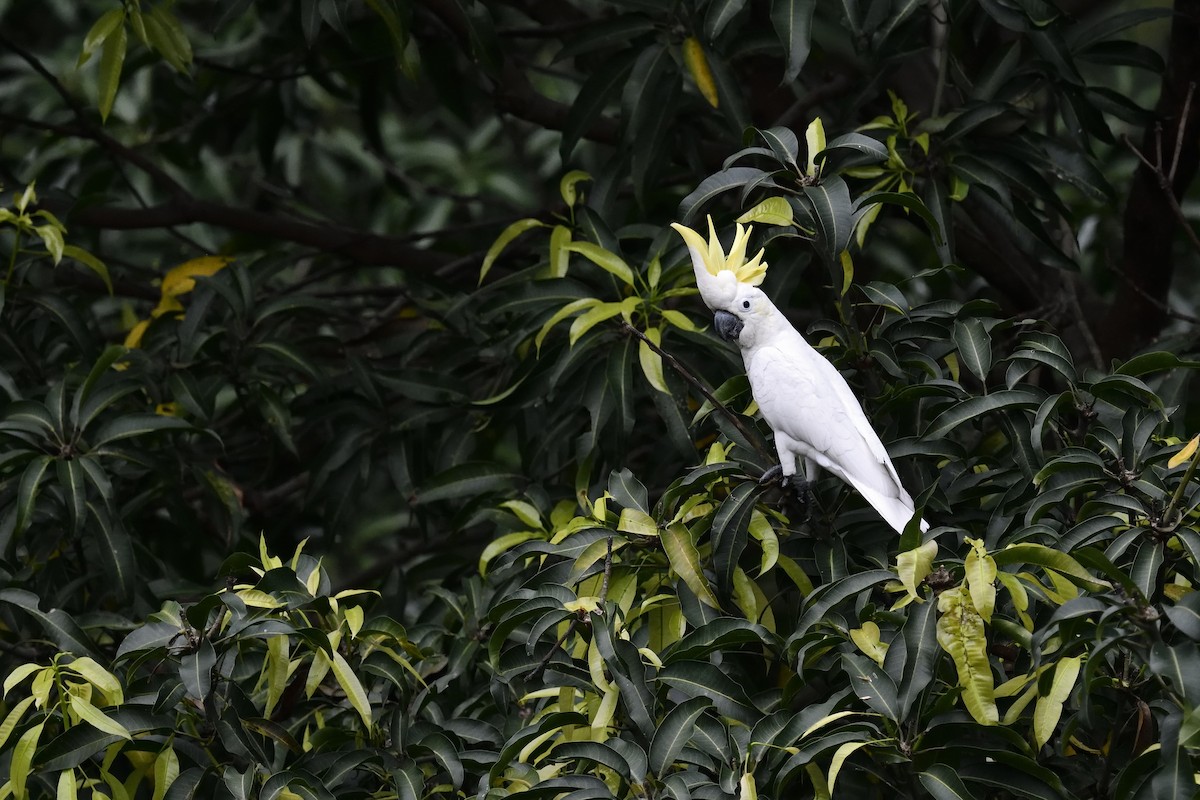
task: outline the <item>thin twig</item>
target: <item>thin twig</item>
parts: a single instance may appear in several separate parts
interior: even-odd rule
[[[1179,124],[1179,128],[1176,134],[1175,147],[1170,167],[1167,174],[1168,181],[1173,185],[1177,166],[1179,161],[1191,103],[1196,86],[1195,82],[1190,82],[1183,106]]]
[[[620,323],[624,329],[638,338],[665,361],[686,381],[720,412],[724,414],[750,444],[763,456],[769,460],[773,460],[774,456],[759,444],[758,439],[744,422],[742,416],[733,411],[715,397],[699,378],[674,357],[652,341],[642,332],[627,322]]]
[[[610,534],[607,540],[607,545],[601,591],[599,597],[599,603],[602,614],[608,591],[612,568],[613,536]]]
[[[1171,181],[1162,169],[1161,164],[1157,165],[1151,162],[1147,158],[1126,135],[1122,134],[1121,139],[1126,146],[1156,178],[1165,195],[1172,212],[1180,223],[1187,237],[1196,251],[1200,254],[1200,239],[1184,213],[1175,195]]]

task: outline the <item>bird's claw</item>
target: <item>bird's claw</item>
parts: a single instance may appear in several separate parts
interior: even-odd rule
[[[759,484],[763,486],[767,485],[781,478],[782,474],[782,465],[776,464],[765,471],[759,478]],[[782,481],[786,481],[785,476]]]

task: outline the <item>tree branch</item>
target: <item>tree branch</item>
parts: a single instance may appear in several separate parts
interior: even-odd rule
[[[1200,159],[1200,104],[1191,101],[1200,77],[1200,0],[1176,0],[1167,57],[1167,67],[1155,115],[1160,122],[1145,129],[1140,147],[1131,147],[1141,162],[1133,177],[1124,218],[1124,245],[1118,272],[1127,278],[1117,290],[1103,321],[1096,328],[1105,355],[1128,355],[1156,338],[1170,317],[1166,310],[1175,268],[1173,253],[1177,225],[1181,225],[1194,246],[1200,248],[1196,235],[1179,208],[1179,201],[1196,175]]]

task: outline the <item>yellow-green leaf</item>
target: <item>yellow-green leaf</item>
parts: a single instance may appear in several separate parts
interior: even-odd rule
[[[845,762],[854,752],[868,744],[868,741],[859,741],[855,742],[847,742],[838,747],[832,758],[827,780],[828,789],[832,797],[835,790],[835,785],[837,777]]]
[[[162,800],[167,791],[177,778],[180,770],[179,761],[172,747],[169,745],[161,751],[155,759],[154,768],[154,788],[152,800]]]
[[[552,230],[549,243],[549,275],[554,278],[561,278],[567,276],[569,263],[569,251],[566,247],[572,242],[572,232],[567,226],[557,225]]]
[[[500,504],[500,508],[506,509],[512,513],[525,525],[531,528],[538,529],[544,529],[540,514],[537,508],[532,504],[526,501],[520,500],[510,500]]]
[[[758,800],[755,778],[752,772],[748,772],[743,774],[739,782],[739,789],[738,800]]]
[[[987,655],[987,644],[984,621],[972,604],[970,593],[964,584],[954,589],[945,591],[939,596],[938,607],[941,613],[937,625],[937,640],[942,649],[950,655],[956,667],[964,705],[975,720],[982,725],[998,724],[999,717],[994,694],[994,681]]]
[[[618,523],[618,530],[643,536],[659,536],[659,528],[653,517],[637,509],[631,508],[623,508]]]
[[[69,695],[68,703],[71,710],[78,715],[81,720],[103,732],[119,736],[131,741],[133,736],[124,726],[107,716],[89,702],[81,697],[74,695]]]
[[[18,741],[13,751],[9,769],[10,773],[10,781],[14,798],[22,800],[26,797],[26,785],[31,769],[32,761],[45,723],[43,722],[25,732]]]
[[[1181,450],[1169,459],[1168,464],[1168,468],[1175,468],[1185,463],[1191,459],[1200,444],[1200,434],[1190,440]]]
[[[481,575],[486,575],[487,566],[495,557],[512,548],[526,541],[539,537],[541,533],[529,531],[511,533],[500,536],[488,544],[482,552],[479,561],[479,570]]]
[[[995,603],[996,593],[995,583],[997,572],[995,561],[988,553],[982,540],[967,538],[966,541],[972,548],[968,553],[964,561],[964,570],[973,605],[985,622],[990,622]]]
[[[582,241],[577,241],[568,245],[567,249],[571,252],[578,253],[608,272],[616,276],[629,286],[633,285],[634,279],[632,270],[621,257],[593,243]]]
[[[481,284],[497,258],[506,247],[520,235],[536,227],[546,227],[545,223],[533,218],[526,218],[513,222],[503,230],[492,244],[485,255],[480,271],[479,282]]]
[[[915,598],[919,597],[918,586],[932,570],[934,559],[938,552],[938,545],[936,540],[932,539],[915,548],[897,555],[897,573],[909,596]]]
[[[105,38],[102,47],[98,82],[99,90],[99,98],[98,107],[104,122],[111,111],[117,93],[126,52],[127,35],[123,24],[118,26]]]
[[[852,284],[854,269],[852,258],[848,250],[843,250],[840,255],[840,263],[842,267],[843,279],[840,291],[840,296],[844,297]]]
[[[123,692],[120,682],[116,676],[89,657],[75,658],[66,668],[77,673],[87,680],[104,694],[109,704],[118,705],[124,702]]]
[[[816,117],[808,126],[805,133],[808,161],[806,174],[810,177],[815,177],[817,173],[816,156],[826,148],[826,138],[821,117]],[[832,781],[830,781],[831,786],[832,790]]]
[[[87,267],[101,279],[111,296],[113,293],[113,287],[110,275],[104,262],[85,249],[74,245],[64,245],[62,252],[63,256],[75,260]]]
[[[882,642],[880,631],[877,624],[871,621],[863,622],[862,628],[850,629],[849,634],[851,639],[860,651],[882,666],[889,646]]]
[[[560,194],[564,202],[569,208],[575,206],[577,199],[577,193],[576,184],[585,181],[592,181],[592,176],[584,170],[571,170],[564,175],[560,181]]]
[[[752,513],[748,531],[752,538],[758,541],[762,550],[762,556],[760,564],[760,575],[767,573],[776,565],[779,557],[779,544],[778,537],[774,528],[763,513],[755,509]]]
[[[147,21],[153,21],[162,31],[169,43],[168,47],[174,60],[171,65],[184,72],[186,67],[192,60],[192,50],[191,45],[181,25],[175,15],[166,10],[163,4],[157,4],[151,8]],[[166,59],[167,54],[160,49]]]
[[[77,781],[73,769],[61,771],[57,784],[56,800],[77,800]]]
[[[662,357],[644,341],[639,341],[639,362],[642,370],[647,380],[654,389],[669,395],[671,391],[666,384],[664,374]],[[650,327],[645,332],[646,337],[656,345],[661,345],[661,330],[656,327]]]
[[[352,706],[360,715],[364,724],[370,729],[372,722],[372,713],[367,695],[358,678],[351,669],[345,658],[335,649],[332,654],[332,670],[336,679],[343,690]]]
[[[606,302],[595,306],[574,320],[569,330],[569,343],[572,347],[585,333],[598,324],[622,313],[623,307],[620,302]]]
[[[661,311],[661,315],[664,321],[682,330],[693,332],[700,330],[685,313],[672,309],[666,309]]]
[[[1047,696],[1039,696],[1034,713],[1034,737],[1039,749],[1048,742],[1058,724],[1064,705],[1076,683],[1082,663],[1082,656],[1059,659],[1055,669],[1051,688]]]
[[[600,305],[602,301],[596,298],[581,298],[565,305],[553,314],[543,325],[535,337],[535,348],[539,351],[545,338],[554,326],[571,315],[592,307]]]
[[[748,211],[742,214],[735,222],[740,223],[760,223],[779,226],[785,226],[793,224],[793,209],[786,199],[779,197],[772,197],[763,201]]]
[[[35,663],[25,663],[13,670],[5,679],[3,685],[3,695],[6,696],[10,690],[34,673],[47,668]]]
[[[270,718],[277,703],[286,688],[289,664],[289,637],[283,634],[267,637],[267,654],[263,668],[263,674],[266,682],[267,692],[263,716]]]
[[[111,9],[100,17],[85,36],[81,51],[76,66],[77,68],[87,62],[97,47],[101,46],[105,41],[119,26],[123,26],[125,17],[125,10],[123,6]]]
[[[2,750],[4,745],[22,719],[25,713],[35,700],[34,696],[30,696],[23,699],[14,706],[12,708],[0,724],[0,750]]]
[[[702,572],[698,551],[686,526],[680,523],[672,523],[662,532],[660,537],[671,567],[700,601],[715,609],[721,608]]]

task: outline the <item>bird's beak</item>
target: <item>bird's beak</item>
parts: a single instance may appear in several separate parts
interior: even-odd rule
[[[714,325],[719,336],[726,341],[730,341],[737,340],[744,326],[743,321],[735,315],[729,312],[722,310],[717,310],[714,315]]]

